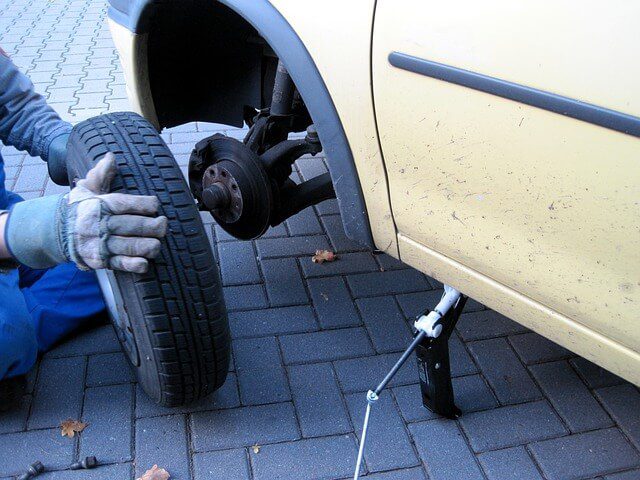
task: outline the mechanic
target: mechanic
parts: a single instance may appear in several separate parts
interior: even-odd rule
[[[46,351],[61,339],[81,326],[104,315],[106,311],[94,269],[107,268],[142,273],[148,269],[148,261],[160,253],[160,239],[166,234],[167,218],[157,216],[160,201],[154,196],[138,196],[107,192],[117,170],[114,154],[109,153],[94,166],[67,195],[55,195],[23,201],[20,196],[5,189],[4,163],[0,154],[0,410],[7,410],[21,399],[26,384],[25,375],[35,364],[38,353]],[[61,119],[40,95],[36,93],[30,80],[22,74],[0,48],[0,140],[47,162],[50,176],[58,183],[66,183],[66,146],[72,127]]]

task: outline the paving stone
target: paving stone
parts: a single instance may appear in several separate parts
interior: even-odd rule
[[[120,352],[110,353],[93,355],[89,357],[86,384],[88,386],[95,386],[126,383],[130,383],[134,381],[135,377],[124,353]]]
[[[102,465],[98,468],[87,470],[62,470],[54,472],[46,472],[38,476],[38,480],[103,480],[126,479],[131,478],[131,464],[125,463],[126,464],[106,465]]]
[[[290,307],[273,308],[229,313],[229,319],[232,336],[234,338],[240,338],[304,332],[309,332],[317,330],[317,325],[311,307],[307,306],[292,306]]]
[[[361,312],[364,323],[371,338],[376,351],[380,353],[386,353],[404,350],[410,343],[412,339],[412,335],[398,306],[393,296],[385,296],[360,299],[356,302]]]
[[[263,285],[259,284],[251,284],[249,285],[243,285],[224,287],[223,291],[224,291],[225,302],[228,310],[236,310],[266,308],[268,304]]]
[[[240,406],[237,379],[235,373],[229,373],[224,384],[214,393],[196,402],[186,406],[169,408],[160,406],[154,403],[146,394],[138,384],[136,391],[136,417],[143,417],[157,416],[191,412],[233,408]]]
[[[353,438],[347,434],[341,436],[307,439],[296,442],[263,446],[258,454],[250,450],[249,454],[252,462],[255,480],[265,480],[277,478],[281,480],[298,480],[302,478],[324,479],[345,477],[351,475],[356,461],[357,449]],[[273,476],[277,471],[277,477]]]
[[[195,451],[227,449],[255,445],[264,445],[275,442],[292,441],[300,438],[293,406],[290,402],[248,407],[210,412],[197,412],[192,415],[192,435],[193,447]]]
[[[387,254],[383,253],[375,253],[374,257],[380,266],[382,270],[389,270],[404,269],[411,268],[406,264],[395,258]]]
[[[564,359],[574,356],[571,352],[557,344],[534,332],[531,332],[509,337],[510,342],[516,352],[525,364],[530,365],[538,363]]]
[[[425,465],[429,478],[433,480],[456,480],[460,479],[471,480],[484,480],[482,473],[462,434],[459,430],[455,422],[450,420],[437,419],[426,422],[409,425],[409,430],[414,440],[418,453]]]
[[[535,443],[529,446],[533,456],[547,477],[560,480],[580,479],[640,466],[640,456],[616,428],[603,430],[593,431]]]
[[[22,431],[26,429],[27,421],[32,398],[31,395],[24,395],[19,403],[19,405],[15,406],[7,411],[0,411],[0,434],[10,433]],[[2,440],[0,436],[0,443]]]
[[[312,256],[316,250],[328,250],[330,247],[325,236],[317,235],[315,236],[307,236],[259,239],[255,242],[259,257],[262,259],[275,257],[294,256]]]
[[[280,340],[285,364],[319,362],[337,360],[345,358],[369,355],[374,353],[365,330],[360,327],[348,328],[282,336]]]
[[[420,463],[413,449],[403,421],[390,395],[381,395],[374,408],[374,413],[370,418],[366,449],[364,457],[368,471],[373,472],[414,466]],[[367,402],[362,394],[352,394],[345,397],[356,433],[360,439]]]
[[[345,233],[341,215],[332,215],[330,216],[325,216],[321,217],[324,226],[331,243],[335,251],[340,252],[358,251],[369,250],[368,248],[357,242],[348,238]]]
[[[352,291],[356,297],[372,296],[390,294],[408,293],[413,291],[428,290],[431,288],[424,276],[419,272],[410,268],[409,270],[401,270],[369,273],[348,276],[347,280]]]
[[[187,441],[187,423],[184,415],[172,415],[168,416],[138,419],[136,423],[135,449],[136,453],[135,471],[136,477],[140,476],[148,469],[157,464],[168,471],[172,477],[178,480],[190,478],[189,467],[189,449]]]
[[[522,447],[515,447],[506,449],[488,452],[478,455],[478,458],[489,480],[502,480],[506,479],[515,480],[543,480],[537,468],[526,450]]]
[[[634,470],[607,475],[603,480],[636,480],[640,479],[640,469]]]
[[[218,244],[218,249],[220,264],[221,274],[224,285],[230,285],[250,283],[260,283],[262,280],[258,268],[257,260],[251,242],[239,242],[226,242]]]
[[[292,366],[288,367],[292,394],[303,437],[326,436],[347,433],[352,430],[338,385],[330,364],[324,363]]]
[[[324,233],[313,208],[309,207],[289,218],[286,222],[288,230],[292,236],[303,235],[315,235]]]
[[[222,479],[227,480],[250,480],[250,476],[246,451],[242,449],[229,450],[214,452],[198,453],[193,456],[194,472],[194,480],[200,480]]]
[[[85,371],[85,357],[73,357],[60,359],[44,359],[41,364],[39,376],[35,390],[31,413],[28,422],[28,429],[38,429],[56,427],[63,421],[69,418],[76,419],[80,417],[82,402]]]
[[[500,402],[504,404],[524,402],[541,398],[541,393],[507,342],[504,338],[498,338],[468,343],[468,346],[498,398]]]
[[[514,334],[528,332],[528,329],[500,314],[491,310],[486,310],[477,312],[463,313],[460,318],[456,327],[462,338],[465,342]]]
[[[507,447],[555,437],[566,434],[566,430],[547,402],[543,401],[538,401],[472,413],[462,416],[459,421],[469,439],[470,444],[474,451],[479,452]]]
[[[44,169],[41,165],[30,165],[26,166],[23,166],[17,179],[12,189],[17,192],[30,191],[39,191],[44,188],[47,178],[46,166]]]
[[[622,385],[605,388],[597,390],[596,393],[607,410],[611,415],[622,430],[640,451],[640,393],[637,388],[630,384],[624,384]]]
[[[571,360],[570,362],[587,385],[593,389],[616,385],[624,383],[624,380],[612,373],[604,369],[581,357],[578,357]]]
[[[344,275],[365,272],[378,272],[379,268],[370,252],[357,252],[355,253],[343,253],[338,255],[338,259],[332,262],[314,263],[311,258],[302,258],[300,262],[305,278],[319,277],[325,277],[331,275]]]
[[[265,285],[271,306],[279,306],[301,304],[305,304],[309,302],[308,296],[295,258],[281,258],[283,259],[265,260],[261,261],[262,268],[265,279]]]
[[[343,279],[339,277],[327,277],[323,278],[310,279],[307,283],[318,318],[321,328],[329,328],[356,326],[362,323],[345,283]]]
[[[529,369],[547,397],[572,432],[591,430],[608,427],[613,423],[585,385],[566,361],[554,362],[534,365]]]
[[[453,377],[473,374],[478,372],[478,370],[466,349],[464,345],[455,332],[453,332],[449,340],[450,362],[451,373]]]
[[[234,340],[233,345],[234,355],[240,390],[240,396],[242,404],[251,405],[286,401],[291,399],[290,393],[277,342],[275,337],[258,338]]]
[[[61,436],[59,427],[48,430],[40,430],[0,435],[0,476],[17,475],[23,473],[29,465],[35,461],[34,454],[38,457],[46,452],[46,466],[50,468],[60,468],[67,467],[73,460],[75,443],[68,438]],[[41,461],[45,461],[43,457]]]
[[[363,477],[367,480],[425,480],[426,478],[424,473],[421,468],[417,467],[418,468],[413,468],[397,470],[381,473],[376,473]]]
[[[46,358],[58,358],[81,355],[91,355],[101,353],[117,352],[121,351],[114,329],[111,325],[104,325],[86,331],[56,347],[45,355]]]
[[[327,215],[340,214],[340,210],[336,199],[329,199],[331,200],[326,200],[316,205],[315,208],[319,215]]]
[[[89,424],[80,436],[80,443],[79,458],[95,455],[101,462],[112,463],[129,461],[133,459],[129,440],[132,436],[132,422],[134,403],[133,386],[127,384],[92,388],[86,389],[82,419]]]
[[[296,160],[296,165],[300,173],[304,180],[308,180],[310,179],[328,172],[328,171],[321,157],[317,155],[314,157],[308,156],[304,156]]]
[[[462,410],[463,414],[470,412],[492,408],[496,406],[496,401],[488,387],[479,375],[472,375],[463,377],[453,378],[452,381],[456,406]],[[414,422],[438,418],[438,415],[423,406],[421,392],[419,384],[395,387],[393,391],[402,415],[407,422]]]
[[[334,364],[336,374],[342,389],[344,393],[359,392],[365,392],[379,384],[387,373],[399,358],[399,354],[385,354],[337,361]],[[413,354],[398,371],[389,384],[389,386],[412,384],[418,380],[418,374],[415,357]]]

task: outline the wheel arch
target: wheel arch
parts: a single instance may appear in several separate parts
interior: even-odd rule
[[[215,5],[215,16],[207,16],[213,4],[196,0],[191,4],[196,8],[203,8],[201,15],[195,15],[190,21],[203,23],[215,21],[215,28],[200,29],[210,34],[200,39],[194,27],[195,40],[191,49],[180,51],[181,40],[179,30],[171,30],[177,19],[169,13],[163,18],[156,14],[163,8],[171,8],[179,3],[184,12],[186,2],[168,2],[111,0],[110,18],[134,33],[148,36],[148,59],[149,83],[159,126],[166,127],[197,120],[237,125],[242,125],[241,109],[237,106],[264,104],[264,86],[262,82],[262,46],[250,42],[252,30],[257,34],[256,40],[263,39],[287,68],[303,99],[316,126],[324,149],[347,236],[373,249],[374,244],[362,190],[352,152],[339,116],[327,87],[306,47],[293,28],[274,6],[266,0],[219,0]],[[214,52],[218,68],[202,60],[202,52]],[[185,80],[179,76],[193,73],[193,77],[189,79],[189,93],[185,96]]]

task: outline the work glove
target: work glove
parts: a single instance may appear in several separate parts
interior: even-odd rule
[[[36,269],[46,268],[71,261],[83,270],[106,268],[144,274],[148,269],[149,261],[159,254],[161,246],[160,239],[165,236],[167,229],[167,217],[157,215],[160,201],[154,196],[141,196],[118,193],[108,193],[110,185],[117,172],[117,167],[113,153],[107,153],[68,194],[39,198],[18,203],[10,211],[5,232],[5,240],[12,255],[18,262]]]
[[[67,144],[70,135],[67,132],[58,136],[52,140],[49,146],[47,160],[47,166],[49,175],[53,182],[62,186],[69,186],[69,181],[67,171]]]

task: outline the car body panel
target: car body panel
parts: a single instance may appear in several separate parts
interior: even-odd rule
[[[622,1],[605,13],[596,5],[581,5],[578,22],[566,27],[574,12],[573,2],[554,3],[553,16],[547,15],[551,7],[543,2],[510,3],[499,0],[448,3],[378,0],[373,47],[373,83],[378,127],[389,181],[393,212],[399,236],[401,259],[470,294],[491,307],[632,380],[640,383],[640,324],[640,138],[501,97],[391,66],[388,55],[394,51],[632,114],[640,112],[640,67],[629,60],[640,39],[634,20],[640,9]],[[606,55],[613,45],[621,45],[614,55]],[[627,20],[616,21],[623,11]],[[470,285],[472,278],[484,287]],[[545,35],[537,34],[541,24]],[[630,363],[619,355],[629,355]]]

